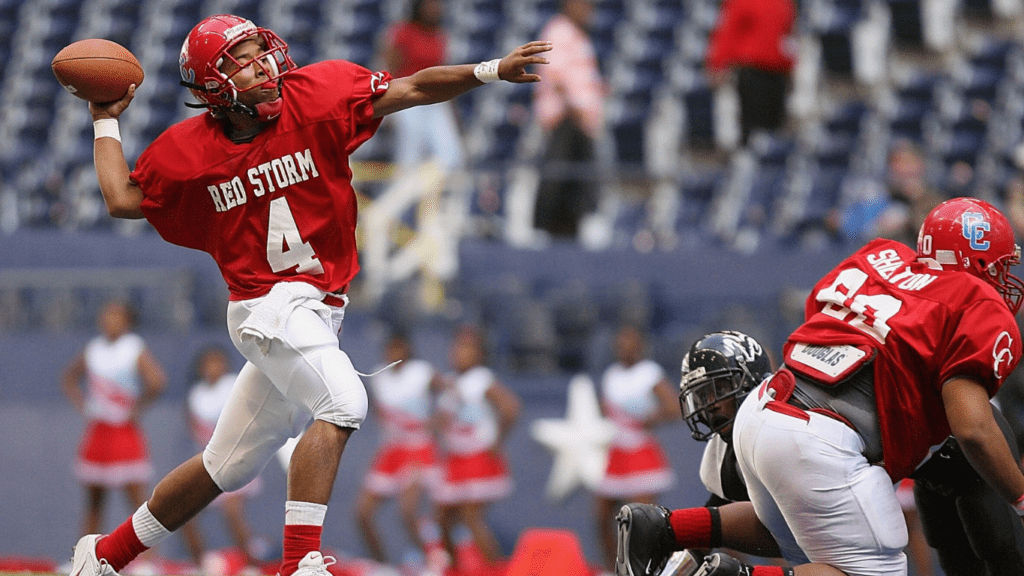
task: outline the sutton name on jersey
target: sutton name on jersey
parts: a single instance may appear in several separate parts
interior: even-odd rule
[[[272,193],[296,183],[319,177],[319,173],[309,148],[304,151],[282,156],[248,169],[246,173],[253,195],[260,197],[268,192]],[[217,212],[224,212],[247,202],[248,194],[245,184],[238,175],[230,180],[214,185],[207,186]]]
[[[900,257],[896,251],[891,249],[887,249],[874,254],[869,254],[866,259],[882,277],[902,290],[920,290],[934,281],[937,276],[930,274],[913,273]],[[893,275],[896,270],[904,266],[906,267],[900,272]]]

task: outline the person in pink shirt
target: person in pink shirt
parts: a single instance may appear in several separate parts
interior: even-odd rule
[[[580,218],[597,208],[597,186],[584,178],[590,173],[595,156],[595,141],[603,130],[604,118],[603,102],[605,89],[600,73],[594,47],[587,33],[592,11],[591,0],[562,0],[560,11],[544,26],[539,36],[559,49],[550,53],[548,66],[539,72],[543,79],[534,93],[534,114],[547,139],[541,183],[537,193],[534,215],[534,226],[555,236],[576,237]]]

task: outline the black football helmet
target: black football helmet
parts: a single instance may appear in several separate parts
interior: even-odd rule
[[[732,424],[739,404],[751,390],[772,372],[771,360],[761,345],[753,338],[737,331],[724,331],[707,334],[695,342],[684,358],[682,364],[682,379],[680,385],[680,404],[683,418],[691,430],[694,439],[705,441]],[[728,407],[722,405],[733,398],[736,404]]]

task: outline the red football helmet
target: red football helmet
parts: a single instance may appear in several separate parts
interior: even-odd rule
[[[183,83],[201,103],[209,107],[231,109],[238,107],[237,97],[238,91],[231,78],[241,70],[242,65],[230,55],[229,51],[239,43],[254,36],[261,38],[265,46],[263,55],[253,61],[254,65],[260,66],[270,80],[276,80],[297,67],[287,53],[288,45],[271,30],[258,27],[249,20],[234,15],[215,15],[204,19],[191,30],[180,49],[179,66]],[[220,71],[225,60],[233,60],[239,69],[229,76]]]
[[[1017,313],[1024,298],[1024,283],[1009,272],[1009,268],[1020,263],[1021,248],[1015,244],[1012,228],[1006,217],[997,209],[987,202],[972,198],[954,198],[940,204],[929,213],[920,229],[917,246],[918,257],[934,259],[940,264],[954,266],[985,280],[994,286],[1003,297],[1013,314]]]

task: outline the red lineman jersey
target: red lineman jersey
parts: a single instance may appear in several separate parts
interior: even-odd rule
[[[950,433],[941,395],[942,384],[960,375],[982,384],[991,398],[1017,364],[1022,351],[1019,329],[1006,303],[990,284],[966,272],[944,268],[930,260],[916,261],[916,252],[900,242],[878,239],[868,244],[837,266],[814,287],[806,303],[805,322],[789,337],[784,352],[788,368],[820,381],[842,381],[844,367],[857,368],[847,360],[862,357],[864,361],[874,358],[874,390],[881,435],[885,469],[895,481],[908,475],[925,457],[930,446],[941,443]]]
[[[283,109],[278,119],[272,122],[249,143],[234,144],[223,131],[222,122],[208,113],[177,123],[158,137],[141,155],[131,176],[143,192],[142,212],[166,241],[209,253],[218,264],[234,301],[263,296],[279,281],[303,281],[329,292],[345,287],[359,270],[355,237],[357,209],[348,159],[351,153],[374,134],[382,119],[373,119],[372,100],[386,92],[391,76],[344,61],[327,61],[302,67],[285,76],[282,87]]]

